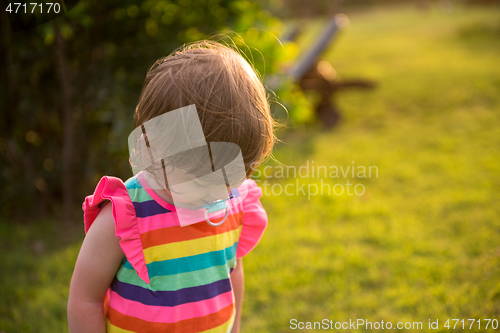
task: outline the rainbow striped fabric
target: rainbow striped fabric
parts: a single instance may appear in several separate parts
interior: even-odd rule
[[[261,191],[253,180],[246,180],[249,189],[247,197],[239,204],[232,208],[226,221],[221,226],[213,227],[204,221],[180,228],[174,207],[160,198],[153,190],[149,189],[143,177],[139,174],[124,183],[114,177],[103,177],[93,196],[89,196],[84,204],[86,232],[97,214],[101,201],[112,200],[116,226],[116,235],[121,237],[120,243],[125,257],[105,297],[104,309],[107,320],[107,332],[178,332],[187,333],[196,332],[225,333],[231,330],[235,315],[234,299],[230,275],[236,264],[236,259],[246,255],[258,242],[267,224],[267,217],[259,201]]]

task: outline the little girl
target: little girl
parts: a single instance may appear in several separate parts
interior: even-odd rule
[[[134,332],[239,332],[244,287],[242,258],[257,245],[267,225],[267,216],[259,200],[262,191],[250,177],[254,166],[270,154],[274,142],[273,123],[264,87],[249,64],[235,50],[214,42],[204,41],[187,46],[158,61],[148,72],[134,116],[134,131],[129,138],[130,160],[135,176],[125,182],[113,177],[102,177],[93,195],[87,197],[83,205],[86,236],[82,245],[71,281],[68,305],[69,333]],[[178,154],[157,159],[153,155],[165,147],[174,148],[187,142],[178,142],[187,131],[196,131],[198,125],[202,139],[191,154],[208,156],[198,167],[189,164],[191,160]],[[215,150],[216,143],[239,147],[243,177],[239,182],[217,160],[217,153],[235,156],[226,149]],[[200,195],[203,184],[196,183],[206,173],[215,174],[219,171],[227,190],[224,198],[207,190]],[[204,213],[206,218],[189,221],[179,205],[184,194]],[[134,156],[134,140],[144,142],[144,150],[153,153],[149,164],[141,168]],[[174,176],[187,178],[176,183],[195,184],[182,194],[175,186]],[[184,120],[184,127],[171,123],[172,115],[178,115]],[[226,207],[215,219],[209,216],[214,210],[213,200],[218,208]],[[197,119],[187,122],[189,110]],[[208,166],[209,171],[201,172],[200,165]]]

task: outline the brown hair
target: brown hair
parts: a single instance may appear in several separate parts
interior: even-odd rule
[[[234,48],[211,41],[201,41],[183,47],[156,62],[147,73],[140,98],[134,114],[134,129],[151,119],[166,112],[190,105],[195,104],[207,142],[232,142],[240,147],[245,165],[247,178],[254,172],[254,163],[259,163],[271,153],[275,138],[273,131],[274,121],[271,115],[265,88],[251,65]]]

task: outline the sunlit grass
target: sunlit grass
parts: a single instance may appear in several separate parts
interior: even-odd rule
[[[349,180],[366,185],[364,196],[314,196],[309,201],[303,196],[266,196],[263,201],[270,215],[269,228],[260,245],[246,261],[247,283],[244,321],[247,332],[291,332],[289,321],[294,318],[300,321],[320,321],[325,318],[340,321],[359,318],[387,322],[440,320],[440,331],[447,318],[498,318],[500,313],[499,253],[500,229],[500,162],[498,156],[500,149],[500,65],[500,35],[490,31],[500,23],[500,10],[458,8],[448,15],[434,8],[427,13],[410,9],[375,11],[351,16],[351,26],[339,39],[326,57],[344,79],[360,77],[376,80],[380,86],[373,92],[342,91],[337,99],[344,120],[331,133],[314,129],[287,134],[276,152],[277,159],[287,165],[304,165],[308,161],[327,166],[378,166],[379,178]],[[320,184],[320,178],[300,180],[305,184]],[[276,179],[270,183],[287,184],[295,179]],[[341,179],[323,179],[332,184],[346,182]]]

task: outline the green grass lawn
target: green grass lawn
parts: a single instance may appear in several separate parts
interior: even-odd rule
[[[247,290],[244,318],[245,332],[289,332],[291,318],[301,321],[319,321],[326,318],[336,321],[361,318],[373,321],[421,321],[428,326],[428,319],[439,319],[441,331],[447,318],[465,319],[500,318],[500,203],[500,10],[460,8],[449,14],[436,10],[421,12],[410,9],[382,10],[350,15],[351,27],[340,38],[326,57],[343,78],[364,77],[376,80],[380,85],[374,92],[352,91],[341,93],[337,99],[344,118],[338,127],[327,133],[312,129],[292,131],[276,149],[276,158],[287,166],[311,164],[328,166],[378,166],[378,177],[346,179],[366,187],[364,196],[332,195],[314,196],[309,200],[304,196],[269,195],[263,199],[270,216],[269,228],[259,246],[246,260]],[[300,179],[301,184],[321,184],[321,178]],[[331,185],[347,181],[342,177],[322,179]],[[277,178],[269,182],[285,185],[297,180]]]
[[[364,195],[294,195],[265,195],[262,201],[269,214],[269,227],[258,247],[245,260],[246,284],[242,332],[293,332],[289,321],[343,321],[366,319],[372,322],[422,322],[425,332],[429,321],[439,319],[439,332],[450,331],[443,326],[447,319],[465,319],[466,331],[479,331],[476,322],[471,330],[467,319],[481,319],[481,331],[485,331],[485,318],[500,319],[500,10],[493,8],[458,8],[447,14],[436,8],[424,13],[410,8],[389,8],[349,14],[351,25],[326,56],[342,78],[365,77],[379,82],[376,91],[345,91],[336,98],[344,116],[339,126],[327,132],[312,126],[293,128],[284,133],[275,153],[277,160],[288,166],[310,165],[332,167],[377,166],[378,177],[341,177],[275,178],[267,180],[276,190],[290,183],[289,192],[297,189],[297,182],[306,190],[317,185],[363,184]],[[65,310],[69,281],[80,243],[65,245],[51,239],[53,223],[43,221],[36,225],[7,224],[5,220],[0,225],[0,332],[67,332]],[[322,24],[315,22],[301,43],[309,41]]]

